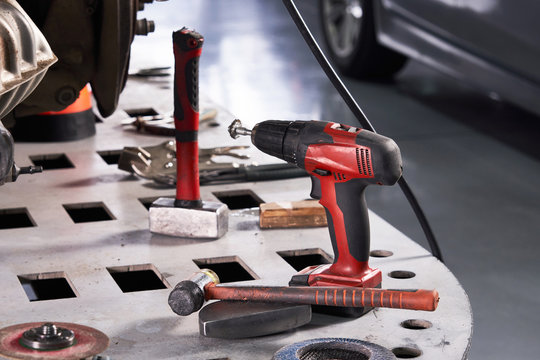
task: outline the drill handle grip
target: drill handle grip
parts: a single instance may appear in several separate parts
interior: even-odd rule
[[[322,193],[320,203],[325,207],[334,254],[334,262],[330,268],[330,272],[337,275],[356,277],[360,277],[369,271],[368,263],[370,244],[370,233],[368,211],[365,199],[365,189],[367,185],[359,179],[355,179],[344,182],[336,181],[335,174],[319,177]]]

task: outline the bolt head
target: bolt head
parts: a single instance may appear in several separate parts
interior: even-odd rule
[[[72,104],[77,98],[78,97],[78,93],[73,87],[69,86],[67,86],[60,88],[56,93],[56,100],[59,104],[67,106]]]
[[[39,350],[59,350],[73,345],[75,341],[75,335],[73,331],[65,328],[58,327],[52,323],[45,323],[41,326],[30,329],[24,332],[20,340],[19,339],[20,344],[28,348]]]

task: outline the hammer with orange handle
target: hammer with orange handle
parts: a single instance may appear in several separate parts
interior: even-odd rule
[[[322,305],[344,307],[379,307],[429,311],[433,311],[437,308],[439,297],[437,290],[388,290],[372,288],[342,287],[272,287],[256,286],[250,287],[228,286],[215,286],[220,283],[218,277],[212,270],[204,269],[193,275],[190,279],[178,283],[169,296],[168,302],[172,310],[178,315],[186,316],[199,310],[207,299],[222,300],[268,302]]]

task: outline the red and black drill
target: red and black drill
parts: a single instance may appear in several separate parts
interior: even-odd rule
[[[368,185],[394,185],[402,175],[402,162],[399,146],[391,139],[367,130],[331,122],[313,121],[290,121],[270,120],[259,123],[251,130],[241,127],[240,120],[235,120],[228,129],[233,138],[243,135],[250,135],[252,143],[260,150],[303,168],[311,175],[312,183],[311,197],[319,199],[321,204],[325,207],[334,254],[334,264],[308,267],[293,277],[289,285],[293,286],[349,286],[373,288],[380,287],[382,279],[381,270],[369,267],[370,235],[368,212],[365,199],[365,190]]]

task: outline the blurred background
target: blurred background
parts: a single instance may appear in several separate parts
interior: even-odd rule
[[[447,75],[414,59],[410,59],[391,81],[361,81],[346,76],[342,79],[378,132],[393,138],[399,144],[404,160],[404,173],[427,215],[439,242],[446,264],[457,277],[469,295],[473,310],[474,324],[470,359],[532,359],[538,356],[537,325],[540,321],[540,287],[537,279],[540,225],[540,192],[538,188],[540,149],[540,117],[502,99],[489,88],[485,89]],[[170,2],[147,8],[146,17],[156,20],[156,32],[147,38],[137,38],[132,47],[131,69],[168,65],[174,63],[168,47],[171,31],[182,24],[188,24],[204,34],[206,43],[201,60],[201,93],[227,109],[249,125],[267,119],[312,119],[358,124],[315,60],[281,2],[277,0]],[[429,248],[418,222],[398,187],[372,188],[368,189],[368,207],[424,247]],[[323,37],[318,1],[297,0],[296,4],[325,53],[329,53]]]
[[[540,5],[533,1],[477,0],[467,2],[446,0],[426,1],[296,0],[296,4],[323,50],[343,74],[342,79],[378,132],[394,139],[400,146],[404,162],[404,173],[426,214],[438,240],[446,264],[462,284],[470,298],[474,319],[474,329],[469,359],[536,359],[540,350],[536,328],[540,321],[540,284],[537,278],[540,228],[540,191],[538,187],[540,151],[540,42],[540,26],[536,20]],[[266,119],[323,120],[359,125],[314,58],[280,0],[206,0],[190,1],[172,0],[145,7],[138,17],[154,20],[155,30],[149,37],[137,37],[131,46],[130,73],[150,68],[172,66],[171,32],[185,25],[195,29],[205,36],[205,44],[200,63],[200,95],[228,110],[248,127]],[[106,117],[115,110],[128,65],[120,61],[134,36],[130,34],[115,58],[103,45],[110,33],[103,32],[94,46],[102,49],[96,56],[96,63],[117,66],[113,74],[93,74],[91,65],[84,65],[88,73],[73,86],[77,91],[89,81],[102,116]],[[429,249],[421,228],[398,187],[368,187],[368,207],[412,239]],[[49,99],[39,91],[3,119],[5,126],[18,122],[13,118],[39,112],[31,108]],[[43,19],[44,28],[57,35],[59,43],[74,34],[59,31]],[[61,56],[75,64],[80,53],[68,53]],[[71,103],[74,99],[57,97],[49,101]],[[70,88],[62,96],[77,96]],[[30,8],[30,1],[18,1]],[[365,335],[359,328],[357,338]]]

